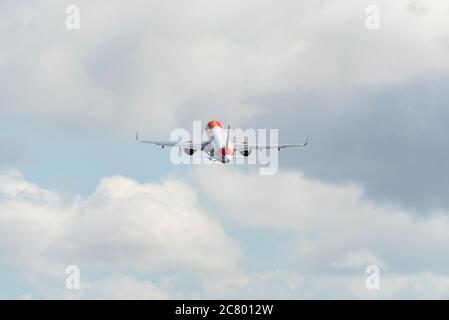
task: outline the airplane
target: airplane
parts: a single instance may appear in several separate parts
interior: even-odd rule
[[[272,149],[276,149],[278,150],[295,147],[303,147],[308,145],[309,137],[307,139],[304,143],[300,144],[265,145],[255,144],[248,144],[246,141],[240,144],[232,143],[230,140],[230,127],[229,125],[226,132],[221,122],[216,120],[209,121],[205,129],[207,133],[208,140],[201,143],[193,143],[192,141],[178,142],[169,142],[140,140],[137,131],[136,136],[136,140],[141,143],[148,144],[152,144],[163,147],[177,147],[182,148],[185,153],[192,156],[198,151],[205,152],[208,156],[209,160],[224,163],[230,163],[233,159],[237,157],[237,152],[244,157],[248,157],[251,153],[252,150]]]

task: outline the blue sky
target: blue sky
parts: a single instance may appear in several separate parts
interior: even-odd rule
[[[93,192],[99,181],[103,177],[117,175],[126,175],[138,181],[156,180],[170,172],[174,168],[168,160],[169,151],[159,152],[143,147],[135,142],[135,132],[129,132],[128,136],[123,136],[100,132],[87,135],[81,132],[68,132],[61,128],[52,128],[44,124],[37,124],[30,121],[17,119],[7,119],[2,130],[9,141],[17,143],[15,147],[12,142],[10,147],[21,151],[13,155],[11,160],[6,159],[4,167],[15,167],[25,174],[28,178],[43,187],[50,189],[55,189],[85,196]]]

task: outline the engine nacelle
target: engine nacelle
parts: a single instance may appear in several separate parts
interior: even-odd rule
[[[246,149],[246,148],[244,149],[239,151],[242,156],[247,157],[250,155],[252,150],[250,149]],[[242,142],[243,145],[247,144],[247,142]]]
[[[183,150],[186,154],[191,156],[197,151],[196,149],[188,148],[183,148]],[[185,143],[190,143],[193,141],[188,141]]]
[[[198,150],[187,148],[183,148],[183,151],[187,154],[191,156]]]

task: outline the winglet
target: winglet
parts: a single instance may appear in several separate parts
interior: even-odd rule
[[[308,136],[305,143],[304,142],[304,146],[307,146],[309,141],[309,138],[311,137]]]

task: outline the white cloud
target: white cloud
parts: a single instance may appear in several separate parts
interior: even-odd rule
[[[114,177],[103,179],[95,192],[88,198],[71,197],[42,189],[26,180],[16,171],[0,172],[0,269],[2,273],[11,273],[30,282],[38,292],[48,290],[55,296],[59,291],[53,288],[63,287],[65,282],[65,266],[75,264],[79,266],[83,280],[89,283],[89,297],[109,286],[114,279],[104,280],[98,284],[100,289],[96,288],[98,277],[103,278],[109,275],[125,273],[158,278],[165,274],[186,274],[199,282],[206,281],[209,276],[218,278],[218,274],[224,278],[240,274],[238,268],[240,253],[239,246],[226,235],[220,225],[209,218],[197,207],[195,192],[185,184],[175,181],[141,184],[124,177]],[[136,290],[143,292],[152,285],[143,281]],[[120,283],[125,282],[133,288],[138,284],[133,280],[120,278]],[[111,297],[119,294],[118,290],[111,293]]]
[[[366,286],[367,275],[362,272],[356,272],[347,274],[335,273],[318,273],[304,274],[299,272],[275,270],[261,273],[255,273],[251,279],[241,291],[244,297],[260,299],[268,298],[285,299],[447,299],[449,295],[449,279],[448,275],[442,275],[428,272],[403,274],[399,273],[381,273],[379,290],[369,290]]]
[[[285,1],[281,3],[267,0],[235,1],[137,1],[131,6],[122,1],[84,1],[78,1],[81,11],[81,31],[71,33],[64,28],[66,2],[39,1],[39,4],[0,3],[0,78],[1,114],[18,114],[32,121],[39,119],[68,130],[67,124],[74,124],[78,135],[88,130],[117,132],[146,127],[146,133],[164,132],[193,119],[223,118],[235,125],[265,111],[256,101],[272,94],[280,96],[317,90],[332,100],[336,94],[364,86],[387,86],[430,75],[446,75],[449,69],[447,38],[449,4],[441,0],[415,1],[370,1],[346,0],[344,6],[333,1]],[[449,244],[447,212],[436,212],[430,217],[416,217],[402,208],[363,199],[363,187],[355,185],[333,185],[307,179],[293,170],[270,178],[213,168],[198,175],[205,202],[212,203],[208,215],[196,199],[196,192],[190,186],[172,179],[159,183],[140,184],[125,177],[105,178],[90,197],[82,198],[40,188],[13,171],[0,173],[0,272],[17,274],[36,288],[58,288],[62,283],[66,264],[79,263],[89,289],[83,297],[120,297],[125,292],[145,297],[185,296],[204,297],[234,295],[290,297],[365,296],[363,264],[380,264],[386,273],[386,284],[374,297],[432,296],[447,297],[449,259],[445,253]],[[271,260],[275,268],[240,271],[241,250],[209,215],[240,229],[294,234],[294,242],[281,240],[290,253]],[[381,11],[381,30],[373,32],[365,29],[365,4],[377,4]],[[341,104],[337,99],[327,107],[312,105],[322,114],[337,106],[331,118],[340,114],[353,116],[359,106]],[[417,122],[426,123],[418,109],[411,119],[410,134],[415,138]],[[168,288],[157,279],[175,274],[176,284]],[[248,264],[266,262],[264,258],[248,250]],[[296,115],[275,110],[280,118],[296,119]],[[185,283],[190,276],[201,284]],[[283,107],[273,100],[269,108]],[[23,298],[39,296],[25,291]],[[112,287],[115,281],[128,290]],[[12,149],[13,159],[22,152]],[[55,297],[62,291],[49,289]],[[360,267],[363,275],[354,275]]]
[[[165,291],[156,285],[149,281],[140,281],[137,279],[121,274],[109,276],[105,279],[93,282],[84,283],[82,288],[79,292],[73,291],[66,292],[65,298],[76,299],[121,299],[144,300],[163,300],[171,298]]]
[[[245,173],[239,170],[230,168],[219,170],[207,168],[193,178],[198,182],[203,196],[211,208],[216,208],[217,215],[227,224],[250,230],[277,230],[282,233],[292,235],[289,242],[283,244],[284,254],[277,267],[290,278],[308,279],[310,296],[325,281],[333,281],[340,277],[355,277],[364,280],[358,284],[364,288],[365,271],[366,265],[375,264],[381,268],[383,276],[394,283],[398,279],[407,278],[407,286],[412,286],[417,280],[426,291],[416,290],[415,295],[425,297],[434,295],[429,286],[422,285],[428,279],[435,279],[439,277],[448,277],[449,259],[445,253],[449,245],[449,220],[447,212],[436,212],[431,216],[419,217],[398,207],[374,202],[363,198],[363,188],[353,185],[332,185],[304,178],[300,173],[293,171],[283,171],[272,177],[260,176],[255,172]],[[395,294],[406,296],[404,292],[392,289],[376,294],[380,297],[395,297]],[[220,181],[220,192],[216,192],[212,186],[216,181]],[[446,294],[449,287],[443,286],[439,293]],[[341,290],[343,298],[348,287],[344,286]],[[430,276],[421,277],[422,273]]]
[[[332,265],[339,268],[358,269],[364,268],[369,265],[375,265],[385,270],[387,266],[386,266],[384,261],[366,249],[363,249],[356,252],[350,252],[344,257],[340,260],[334,262]]]
[[[0,259],[2,276],[9,275],[26,283],[22,298],[115,299],[220,298],[447,298],[449,294],[448,260],[444,254],[449,242],[446,232],[449,223],[446,216],[440,215],[424,218],[416,218],[401,209],[373,203],[364,199],[362,189],[356,186],[334,186],[306,179],[297,172],[282,172],[275,176],[267,177],[216,166],[201,168],[202,174],[194,176],[201,189],[202,205],[215,208],[206,214],[197,202],[198,193],[186,184],[170,179],[160,183],[141,184],[124,177],[104,178],[93,195],[86,198],[74,197],[43,189],[26,180],[16,171],[0,172]],[[252,252],[251,241],[244,233],[259,230],[266,237],[277,230],[289,237],[276,240],[282,247],[282,252],[276,253],[270,244],[259,243],[256,252]],[[70,264],[78,264],[81,271],[81,291],[65,290],[65,267]],[[381,290],[367,290],[365,268],[369,264],[378,264],[381,272]],[[242,248],[224,232],[220,224],[212,219],[212,214],[232,229]],[[271,263],[261,250],[273,256]],[[220,181],[220,188],[216,189],[216,181]]]

